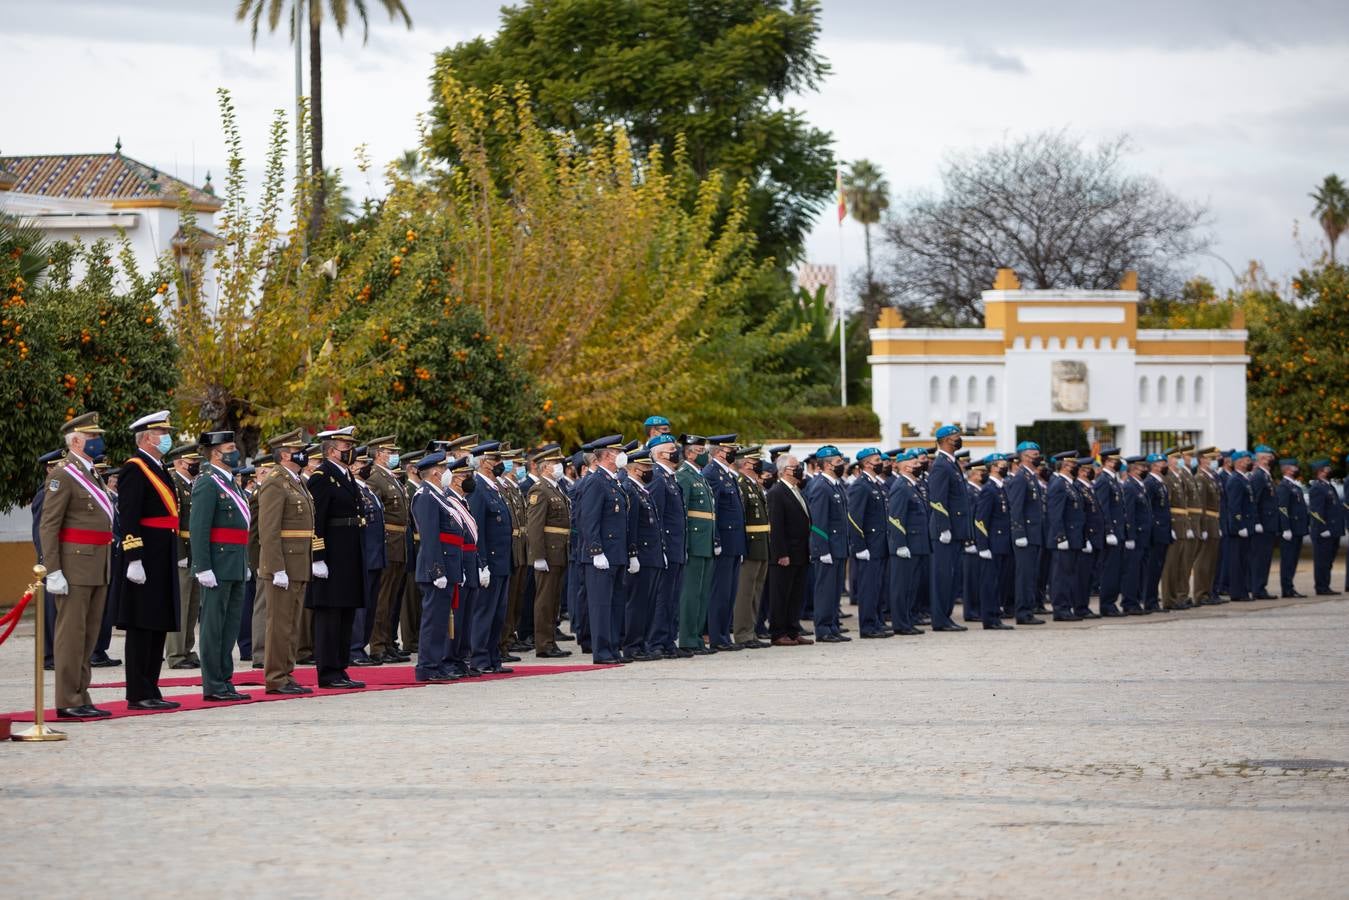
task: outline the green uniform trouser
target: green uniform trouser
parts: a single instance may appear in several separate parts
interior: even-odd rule
[[[692,649],[705,646],[702,637],[706,625],[713,570],[713,558],[690,555],[685,565],[683,583],[679,600],[679,626],[678,647]]]
[[[1208,540],[1200,540],[1194,568],[1194,594],[1196,600],[1214,600],[1213,586],[1217,571],[1221,541],[1217,527],[1213,526],[1209,531]]]
[[[243,607],[243,581],[221,581],[216,588],[201,588],[200,613],[200,634],[198,650],[201,661],[203,695],[226,693],[232,690],[233,660],[233,647],[238,637]]]

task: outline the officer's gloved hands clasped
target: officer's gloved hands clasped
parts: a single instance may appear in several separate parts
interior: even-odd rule
[[[1200,534],[1200,540],[1208,540],[1208,532],[1203,530]]]
[[[855,555],[858,560],[865,561],[870,561],[870,556],[869,549],[864,549],[855,554]]]
[[[549,572],[549,567],[547,561],[543,558],[534,560],[533,567],[535,571],[544,572]]]
[[[719,545],[714,548],[714,556],[718,557],[722,554],[722,549]]]
[[[1186,529],[1186,539],[1194,540],[1195,536],[1195,532],[1191,529]]]
[[[195,576],[201,586],[205,588],[212,589],[218,587],[218,582],[213,570],[203,570]]]
[[[45,581],[46,589],[50,594],[57,595],[65,595],[69,593],[69,583],[61,570],[57,570],[48,574]]]
[[[136,560],[129,563],[127,567],[126,574],[127,579],[133,583],[140,585],[144,585],[147,579],[143,564],[141,560]]]
[[[1126,550],[1134,550],[1136,546],[1136,542],[1131,539],[1125,541],[1124,545]]]
[[[448,580],[446,576],[441,576],[433,580],[433,585],[438,589],[445,589],[448,585]]]
[[[897,556],[906,559],[910,559],[912,556],[910,549],[906,546],[898,548],[897,552]]]
[[[819,562],[824,565],[832,565],[834,561],[831,554],[824,554],[819,558]]]
[[[1249,532],[1247,528],[1243,528],[1238,531],[1238,536],[1242,538],[1246,538],[1249,536]]]
[[[993,556],[991,549],[979,550],[978,554],[981,559],[990,560],[994,557]]]
[[[1177,540],[1177,536],[1175,531],[1173,528],[1170,533],[1171,535],[1171,539],[1173,542]]]
[[[187,568],[189,564],[189,557],[183,557],[177,561],[177,567],[181,569]]]
[[[1285,541],[1291,541],[1293,536],[1291,529],[1285,529],[1282,533],[1282,539]]]
[[[965,554],[973,555],[977,554],[978,551],[976,546],[972,543],[965,545],[964,550]]]
[[[1263,534],[1264,530],[1262,524],[1256,524],[1254,527],[1255,532],[1258,534]]]
[[[1020,548],[1024,548],[1029,545],[1028,538],[1024,537],[1020,537],[1015,539],[1014,543],[1016,547]]]
[[[1105,539],[1108,546],[1117,546],[1119,542],[1117,536],[1113,534],[1107,534]]]
[[[1331,537],[1331,532],[1328,530],[1324,530],[1320,535],[1322,539]]]
[[[640,569],[640,563],[638,557],[633,556],[629,558],[627,570],[629,574],[637,574]]]
[[[479,579],[481,587],[486,588],[490,586],[491,580],[490,569],[486,567],[481,567],[479,570]]]
[[[592,563],[595,569],[601,571],[609,570],[610,564],[605,553],[600,553],[593,556]]]
[[[315,578],[325,579],[329,577],[329,571],[325,561],[315,561],[312,565],[312,573]]]
[[[287,573],[284,571],[277,571],[272,578],[272,584],[279,589],[286,590],[289,586],[289,581]]]
[[[952,537],[950,530],[943,530],[939,535],[938,539],[941,544],[950,544]]]
[[[1061,551],[1067,551],[1070,547],[1069,542],[1065,539],[1058,542],[1057,541],[1056,548]]]

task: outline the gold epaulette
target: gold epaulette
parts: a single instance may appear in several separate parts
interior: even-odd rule
[[[888,517],[889,523],[900,530],[902,534],[907,534],[907,531],[901,520],[894,517]]]
[[[311,549],[313,551],[321,551],[325,550],[325,540],[316,536],[312,538]]]
[[[134,535],[128,535],[124,537],[122,544],[122,549],[124,552],[142,549],[144,541],[141,537]]]

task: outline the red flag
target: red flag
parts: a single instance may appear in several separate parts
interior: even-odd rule
[[[838,197],[838,220],[840,227],[846,217],[847,213],[847,206],[844,188],[842,171],[840,166],[836,171],[836,181]]]

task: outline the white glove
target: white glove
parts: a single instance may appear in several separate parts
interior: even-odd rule
[[[856,559],[863,561],[869,561],[871,557],[870,556],[869,549],[864,549],[855,554]]]
[[[963,548],[965,553],[970,555],[974,555],[978,553],[977,547],[972,543],[967,545]]]
[[[1124,542],[1125,550],[1134,550],[1136,546],[1136,542],[1134,540],[1130,539]]]
[[[1187,529],[1185,534],[1186,538],[1191,540],[1195,538],[1195,532],[1191,529]]]
[[[991,560],[993,557],[992,551],[990,549],[986,549],[978,552],[979,557],[986,560]]]
[[[252,571],[247,565],[245,568],[245,576],[244,581],[248,581],[252,579]]]
[[[897,549],[897,556],[901,558],[908,559],[912,557],[911,550],[907,546]]]
[[[1262,535],[1264,530],[1262,524],[1256,524],[1254,527],[1256,533]]]
[[[1028,538],[1024,537],[1020,537],[1015,539],[1015,546],[1019,548],[1024,548],[1029,545]]]
[[[61,569],[48,574],[45,581],[46,589],[48,593],[55,595],[65,595],[69,593],[69,586],[68,582]]]
[[[279,589],[286,590],[289,586],[289,581],[287,573],[284,571],[279,571],[274,573],[272,580],[272,584]]]
[[[202,587],[210,589],[218,587],[218,582],[213,570],[203,570],[195,575],[199,583]]]
[[[183,557],[177,561],[177,567],[184,569],[188,567],[189,563],[189,557]]]
[[[1086,540],[1084,548],[1085,553],[1089,554],[1093,552],[1093,546],[1090,540]]]
[[[1331,537],[1331,532],[1327,530],[1321,533],[1320,536],[1322,539]]]
[[[329,577],[329,571],[325,561],[317,561],[312,564],[312,574],[317,578],[325,579]]]
[[[663,565],[668,567],[668,555],[663,552],[662,556],[663,558]]]
[[[129,563],[127,567],[126,574],[127,579],[133,583],[140,585],[144,585],[147,579],[143,564],[141,560],[136,560]]]
[[[832,565],[834,561],[831,554],[825,554],[820,557],[819,562],[825,565]]]
[[[1293,536],[1291,529],[1285,529],[1282,533],[1282,539],[1285,541],[1291,541]]]
[[[491,579],[490,569],[487,567],[483,567],[479,569],[479,575],[480,587],[485,588],[490,587]]]
[[[546,559],[538,559],[534,561],[533,566],[534,570],[540,572],[549,572],[549,567]]]
[[[448,585],[448,581],[446,576],[441,576],[433,580],[433,585],[438,589],[445,589]]]
[[[1171,531],[1171,538],[1173,542],[1178,539],[1175,531],[1173,528]]]
[[[605,553],[598,553],[592,559],[592,563],[595,569],[601,571],[605,571],[610,568],[610,564]]]
[[[1208,540],[1208,531],[1202,531],[1200,535],[1200,540]]]
[[[722,554],[722,549],[719,545],[714,548],[714,556],[718,557]]]
[[[1070,546],[1068,540],[1063,540],[1056,544],[1056,548],[1061,551],[1069,550]]]
[[[1107,534],[1105,539],[1108,546],[1117,546],[1119,542],[1118,537],[1113,534]]]
[[[1249,537],[1249,532],[1247,528],[1243,528],[1238,531],[1239,537],[1245,538]]]
[[[640,564],[639,560],[635,555],[629,558],[627,570],[629,574],[637,574],[640,569]]]
[[[944,544],[950,544],[952,537],[950,530],[944,530],[939,534],[938,541]]]

